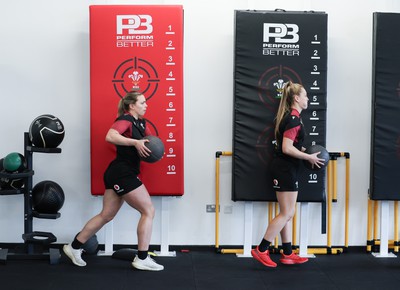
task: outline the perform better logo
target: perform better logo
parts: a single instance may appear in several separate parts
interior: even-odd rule
[[[290,56],[299,56],[300,52],[299,51],[300,47],[298,43],[299,39],[299,26],[295,24],[273,23],[263,23],[263,55],[269,55],[273,56],[277,55]]]
[[[154,47],[154,37],[152,34],[153,30],[152,19],[152,15],[116,15],[116,47]]]

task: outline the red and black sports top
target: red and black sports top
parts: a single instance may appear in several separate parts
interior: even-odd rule
[[[143,119],[135,119],[131,114],[127,113],[116,119],[111,128],[119,132],[123,136],[128,138],[140,140],[147,135],[150,135],[150,132],[146,128],[146,121]],[[122,161],[130,163],[138,170],[140,165],[140,157],[135,146],[128,146],[116,145],[116,161]]]
[[[291,113],[285,115],[280,124],[279,129],[277,136],[277,143],[275,149],[277,155],[291,161],[296,162],[299,160],[283,153],[282,150],[283,137],[289,138],[289,139],[293,140],[293,146],[297,148],[297,149],[301,151],[304,142],[305,134],[305,130],[299,113],[296,109],[292,109]]]

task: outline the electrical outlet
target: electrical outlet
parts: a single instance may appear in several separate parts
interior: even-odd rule
[[[216,209],[216,205],[214,204],[207,204],[206,207],[206,212],[209,213],[215,213]]]

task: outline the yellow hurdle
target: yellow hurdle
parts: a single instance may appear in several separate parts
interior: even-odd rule
[[[216,204],[215,213],[215,247],[217,251],[220,251],[219,246],[219,206],[220,208],[219,201],[219,190],[220,186],[219,183],[220,177],[219,179],[220,171],[220,156],[232,156],[232,152],[228,151],[220,151],[216,152],[216,170],[215,175],[216,173],[215,194],[215,199]],[[232,249],[228,251],[230,252],[235,251],[235,249]],[[223,249],[222,248],[221,253],[225,250]],[[240,251],[240,249],[236,249],[236,251]]]
[[[368,203],[368,209],[367,232],[367,245],[366,249],[367,253],[376,252],[380,251],[378,248],[381,244],[380,240],[378,237],[379,233],[378,228],[379,220],[378,222],[379,214],[379,201],[375,200],[370,200],[369,198]],[[400,244],[399,239],[398,222],[398,218],[399,206],[398,201],[394,201],[393,205],[394,207],[393,215],[394,221],[393,220],[394,226],[394,239],[388,241],[388,248],[392,249],[393,253],[398,253]],[[371,236],[373,232],[373,237]]]

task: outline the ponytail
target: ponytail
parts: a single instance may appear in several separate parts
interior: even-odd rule
[[[284,85],[282,97],[279,106],[275,120],[275,129],[274,131],[276,140],[280,140],[279,139],[278,137],[280,124],[285,115],[289,113],[293,104],[295,95],[299,95],[303,86],[297,83],[294,83],[290,81],[289,81]]]

